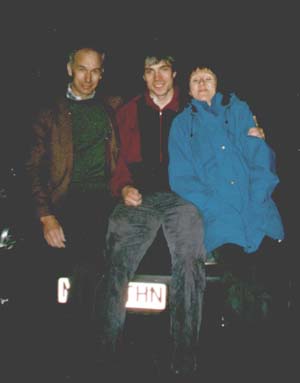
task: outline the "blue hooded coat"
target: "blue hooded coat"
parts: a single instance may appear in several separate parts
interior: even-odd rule
[[[222,103],[223,94],[216,93],[212,100],[211,106],[204,102],[193,99],[189,105],[173,120],[169,138],[169,177],[171,189],[185,199],[196,205],[201,212],[204,218],[206,250],[209,252],[226,243],[233,243],[242,246],[245,252],[251,253],[257,250],[264,236],[268,236],[274,239],[282,240],[284,236],[283,226],[279,212],[271,196],[279,181],[275,167],[275,155],[273,151],[263,139],[248,135],[248,129],[255,126],[252,112],[246,102],[242,101],[235,95],[231,93],[229,102],[225,107]]]

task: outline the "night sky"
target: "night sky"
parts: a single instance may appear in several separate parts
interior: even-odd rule
[[[24,78],[38,78],[46,85],[56,86],[65,74],[65,59],[70,48],[79,41],[91,40],[97,42],[105,48],[107,55],[105,85],[115,92],[132,95],[140,90],[141,66],[140,58],[148,44],[155,39],[162,41],[174,52],[179,62],[183,66],[195,59],[215,67],[221,76],[221,80],[251,102],[261,93],[273,92],[280,87],[290,86],[291,90],[297,89],[299,77],[294,71],[300,66],[297,50],[299,32],[300,28],[295,7],[289,9],[287,1],[284,5],[254,6],[252,2],[212,2],[188,1],[178,5],[173,2],[124,2],[86,1],[81,5],[65,1],[55,6],[55,2],[38,2],[30,9],[28,4],[9,10],[4,16],[2,37],[13,59],[5,63],[8,67],[13,66]],[[284,73],[294,74],[295,88],[285,78]]]
[[[280,105],[299,95],[299,61],[297,49],[299,42],[299,23],[295,6],[290,8],[287,1],[282,5],[256,6],[251,2],[215,2],[185,1],[176,6],[176,2],[154,1],[124,2],[86,1],[79,5],[74,2],[39,2],[12,7],[2,14],[1,34],[7,54],[1,64],[10,76],[4,76],[8,93],[14,94],[19,83],[25,88],[29,98],[40,100],[39,93],[46,93],[61,86],[66,79],[65,63],[67,54],[73,45],[80,41],[95,41],[105,48],[107,55],[105,74],[102,86],[110,93],[133,96],[143,88],[141,58],[147,46],[154,40],[163,41],[176,56],[181,74],[190,62],[197,61],[212,66],[219,75],[219,83],[234,91],[247,100],[258,116],[260,121],[265,119],[264,113],[271,114],[266,105],[274,101]],[[267,121],[263,121],[265,129],[269,129]]]

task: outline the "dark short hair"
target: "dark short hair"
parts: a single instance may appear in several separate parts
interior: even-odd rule
[[[147,55],[144,59],[144,66],[149,65],[154,65],[162,61],[169,63],[173,70],[175,69],[175,60],[173,56],[169,55],[162,55],[158,56],[158,55],[155,56],[151,55]]]
[[[171,66],[173,70],[176,70],[176,61],[175,56],[172,50],[170,45],[164,41],[158,40],[154,40],[148,45],[147,46],[143,56],[143,65],[145,66],[146,62],[149,65],[154,65],[162,61],[166,62]]]

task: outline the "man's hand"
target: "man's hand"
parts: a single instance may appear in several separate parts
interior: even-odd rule
[[[259,127],[253,127],[248,130],[248,134],[249,136],[253,136],[263,139],[265,139],[265,135],[263,129]]]
[[[260,127],[259,127],[256,116],[253,116],[253,118],[255,122],[255,127],[249,129],[248,131],[248,135],[257,137],[263,139],[265,139],[265,135],[264,130]]]
[[[127,206],[134,206],[136,207],[141,205],[142,201],[142,196],[137,189],[131,186],[125,186],[122,190],[122,195],[124,203]]]
[[[63,229],[58,221],[54,215],[50,215],[48,216],[44,216],[40,218],[40,222],[41,221],[43,225],[43,229],[44,237],[49,246],[59,248],[65,248],[65,238],[64,234]]]

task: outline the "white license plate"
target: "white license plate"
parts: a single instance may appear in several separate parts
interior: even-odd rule
[[[167,303],[167,285],[163,283],[147,282],[130,282],[128,288],[128,299],[126,303],[126,308],[131,309],[140,309],[160,311],[165,310]],[[69,278],[59,278],[58,282],[57,291],[57,301],[60,303],[67,303],[69,295],[69,291],[71,286],[71,282]]]
[[[126,308],[133,309],[138,309],[155,310],[160,311],[165,310],[167,302],[167,286],[161,283],[143,282],[130,282],[128,288],[128,299],[126,303]]]

